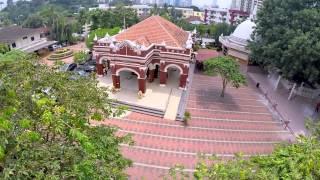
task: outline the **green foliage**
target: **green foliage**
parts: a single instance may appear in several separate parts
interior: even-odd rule
[[[91,29],[94,30],[100,28],[107,28],[124,27],[124,20],[125,18],[126,27],[129,27],[139,22],[136,11],[134,9],[125,7],[123,6],[118,6],[115,8],[107,11],[99,9],[91,11],[89,13],[88,17],[89,17],[88,21],[92,22]]]
[[[72,74],[56,71],[39,63],[33,55],[25,54],[19,51],[11,51],[5,54],[0,54],[0,134],[0,179],[126,179],[125,169],[130,165],[131,161],[123,157],[119,149],[119,143],[131,143],[130,137],[126,136],[121,137],[115,136],[116,129],[105,126],[91,126],[91,117],[96,116],[99,120],[121,114],[122,110],[112,108],[106,89],[97,87],[97,81],[94,75],[88,78],[79,78],[75,80],[68,80]]]
[[[86,52],[82,51],[74,53],[74,62],[79,64],[83,63],[88,60],[89,56]]]
[[[187,125],[188,125],[188,123],[191,118],[191,113],[188,111],[187,110],[184,114],[183,121],[184,119],[184,124]]]
[[[110,29],[101,29],[101,28],[91,31],[87,39],[86,40],[86,45],[90,50],[93,46],[93,40],[96,34],[98,38],[104,38],[107,33],[111,36],[117,34],[120,30],[119,26],[114,28]]]
[[[197,165],[194,175],[196,179],[243,179],[249,180],[262,179],[291,179],[295,180],[306,179],[320,179],[320,143],[315,137],[298,137],[297,142],[290,144],[282,145],[277,147],[272,154],[265,156],[261,156],[253,157],[248,160],[244,160],[241,155],[237,155],[235,159],[225,162],[219,162],[215,159],[208,164],[208,160],[202,159]]]
[[[29,28],[37,28],[44,27],[44,20],[41,16],[34,14],[35,15],[31,15],[24,21],[23,26]]]
[[[246,82],[245,76],[240,72],[239,65],[233,58],[226,56],[222,56],[216,58],[210,59],[204,62],[204,64],[205,72],[209,75],[220,75],[222,79],[223,88],[221,93],[221,97],[224,97],[225,90],[227,85],[230,81],[233,87],[238,88],[243,84],[247,83]]]
[[[3,54],[9,51],[10,50],[8,45],[3,43],[0,43],[0,54]]]
[[[272,69],[276,68],[280,70],[285,78],[298,82],[316,83],[320,83],[320,57],[320,10],[319,12],[320,5],[319,1],[301,0],[270,0],[265,2],[258,14],[257,25],[254,40],[249,47],[252,53],[250,58],[255,62],[260,64],[267,69]]]

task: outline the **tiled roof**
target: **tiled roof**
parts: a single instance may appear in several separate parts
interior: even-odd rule
[[[164,41],[166,45],[176,47],[180,47],[184,48],[189,35],[188,33],[174,24],[167,20],[159,16],[152,16],[150,17],[135,25],[134,25],[126,30],[115,36],[116,40],[119,41],[129,40],[139,42],[137,43],[142,43],[147,46],[153,43],[162,44]]]

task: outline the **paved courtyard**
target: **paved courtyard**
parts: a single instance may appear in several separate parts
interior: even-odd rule
[[[160,86],[159,78],[157,78],[151,83],[147,81],[146,87],[146,91],[145,96],[141,99],[138,98],[138,80],[136,76],[132,75],[130,71],[124,71],[120,72],[120,82],[121,88],[119,92],[110,94],[110,98],[130,104],[137,105],[163,111],[165,112],[165,118],[168,119],[175,120],[176,115],[178,110],[180,100],[182,92],[178,87],[179,81],[179,71],[169,70],[168,80],[165,87]],[[98,78],[100,86],[109,87],[110,89],[113,85],[112,81],[111,72],[107,72],[109,73],[103,77]]]
[[[266,154],[271,153],[275,145],[292,139],[292,135],[288,131],[284,129],[281,123],[274,119],[272,115],[267,108],[266,103],[256,91],[250,86],[237,89],[228,86],[225,98],[219,97],[221,86],[221,82],[220,78],[207,76],[195,73],[187,102],[187,109],[191,114],[192,118],[189,123],[189,126],[185,127],[182,122],[165,120],[160,118],[136,113],[130,113],[124,118],[105,120],[102,124],[115,126],[119,127],[119,134],[132,134],[135,142],[133,146],[122,145],[122,151],[124,155],[134,161],[133,167],[129,168],[127,172],[132,179],[160,179],[167,174],[169,169],[175,165],[180,164],[184,166],[186,171],[191,174],[194,171],[198,153],[203,153],[207,155],[215,154],[224,159],[229,159],[233,157],[235,153],[242,152],[246,157],[259,154]]]
[[[75,54],[75,52],[84,51],[88,50],[88,49],[85,44],[84,42],[80,42],[80,43],[70,46],[66,47],[63,48],[68,49],[69,49],[73,51]],[[41,61],[45,64],[49,66],[53,66],[55,61],[49,60],[48,61],[49,56],[54,52],[49,52],[45,54],[41,57]],[[63,59],[61,60],[65,63],[72,63],[74,62],[73,57],[74,56]]]

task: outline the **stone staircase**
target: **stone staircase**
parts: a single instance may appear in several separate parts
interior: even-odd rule
[[[165,111],[163,110],[147,107],[141,106],[134,104],[129,103],[120,101],[115,101],[111,103],[113,107],[123,106],[127,107],[129,111],[140,113],[153,116],[159,117],[163,118],[165,113]]]

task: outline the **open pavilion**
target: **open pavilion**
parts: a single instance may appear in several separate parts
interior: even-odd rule
[[[120,89],[121,80],[120,76],[122,71],[129,71],[138,78],[138,90],[145,94],[146,90],[146,81],[152,82],[158,77],[161,86],[165,86],[169,77],[168,69],[173,68],[179,71],[179,85],[180,89],[184,89],[186,86],[191,58],[192,52],[192,34],[183,30],[167,20],[159,16],[151,16],[143,21],[127,29],[122,30],[120,33],[114,36],[109,36],[108,34],[103,38],[95,41],[94,50],[94,55],[97,61],[97,74],[101,76],[105,75],[104,68],[111,69],[113,85],[115,89]]]

